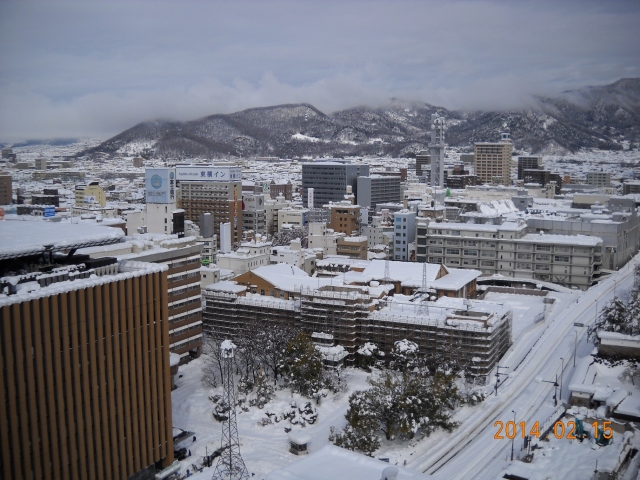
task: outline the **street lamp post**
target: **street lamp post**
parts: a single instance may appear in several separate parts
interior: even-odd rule
[[[511,455],[511,461],[513,461],[514,455],[514,446],[515,434],[513,438],[512,437]],[[516,423],[516,413],[513,409],[512,412],[514,415],[514,425],[518,425]],[[516,428],[518,427],[513,427]]]
[[[575,368],[576,364],[577,344],[577,339],[578,331],[576,330],[574,331],[575,335],[574,354],[573,361],[573,365]]]
[[[561,365],[560,380],[560,398],[562,395],[562,381],[564,365],[564,361],[563,357],[561,357],[562,367]]]

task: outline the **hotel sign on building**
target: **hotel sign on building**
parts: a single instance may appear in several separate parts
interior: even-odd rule
[[[146,203],[159,204],[164,204],[175,203],[175,182],[176,173],[174,168],[150,168],[145,170],[145,193]]]
[[[176,179],[179,181],[216,181],[220,182],[229,181],[241,181],[242,178],[241,167],[221,167],[202,165],[204,166],[180,166],[176,167]]]

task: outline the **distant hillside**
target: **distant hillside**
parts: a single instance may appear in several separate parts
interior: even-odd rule
[[[364,106],[340,111],[328,115],[307,104],[292,104],[250,109],[231,114],[218,114],[187,122],[155,121],[141,123],[79,155],[140,155],[174,159],[264,155],[285,157],[310,156],[376,155],[407,156],[427,147],[430,135],[430,115],[435,112],[445,117],[447,123],[446,142],[453,146],[472,146],[474,142],[497,140],[500,132],[507,128],[518,150],[547,153],[557,153],[575,151],[583,147],[597,147],[605,149],[620,149],[623,140],[635,143],[640,142],[640,79],[620,79],[611,85],[568,91],[556,98],[534,97],[533,108],[516,111],[473,112],[451,111],[424,103],[408,103],[394,100],[384,107],[373,108]]]

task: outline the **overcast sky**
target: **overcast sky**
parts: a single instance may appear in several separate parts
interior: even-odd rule
[[[550,94],[586,85],[603,85],[624,77],[640,77],[640,1],[561,1],[361,1],[357,0],[269,1],[126,1],[42,2],[1,0],[0,5],[0,141],[60,137],[93,136],[107,138],[142,121],[158,118],[188,120],[215,113],[227,113],[247,108],[285,103],[309,102],[326,113],[352,106],[385,104],[392,97],[425,102],[453,109],[493,108],[502,109],[525,105],[530,94]]]

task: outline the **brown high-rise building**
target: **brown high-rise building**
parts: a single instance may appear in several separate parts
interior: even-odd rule
[[[127,478],[146,469],[152,472],[173,463],[170,360],[167,321],[167,275],[165,266],[129,261],[118,263],[112,258],[92,259],[70,255],[54,256],[55,252],[73,251],[80,246],[100,245],[120,240],[118,230],[105,227],[43,222],[6,222],[0,234],[0,276],[13,278],[19,288],[8,284],[0,298],[0,398],[4,399],[0,413],[0,470],[3,478],[63,479],[78,478],[104,479]],[[11,272],[17,262],[35,273],[17,275]],[[33,237],[47,239],[47,246],[42,248]],[[67,239],[81,237],[82,241],[74,244]]]
[[[11,175],[5,172],[0,172],[0,205],[8,205],[12,203],[12,179]]]
[[[231,223],[231,243],[242,241],[242,186],[241,181],[231,181],[227,182],[215,181],[181,181],[178,196],[178,207],[184,210],[186,220],[190,220],[199,225],[201,213],[211,213],[214,217],[214,233],[220,238],[219,223]]]
[[[511,185],[511,165],[513,144],[509,138],[509,134],[503,133],[501,142],[490,143],[486,142],[474,144],[475,172],[479,184],[490,183],[494,183],[506,185]]]
[[[348,236],[354,235],[358,235],[360,231],[361,207],[357,205],[352,205],[347,202],[343,202],[330,205],[331,212],[330,221],[327,226],[335,231],[335,232],[344,233]]]

